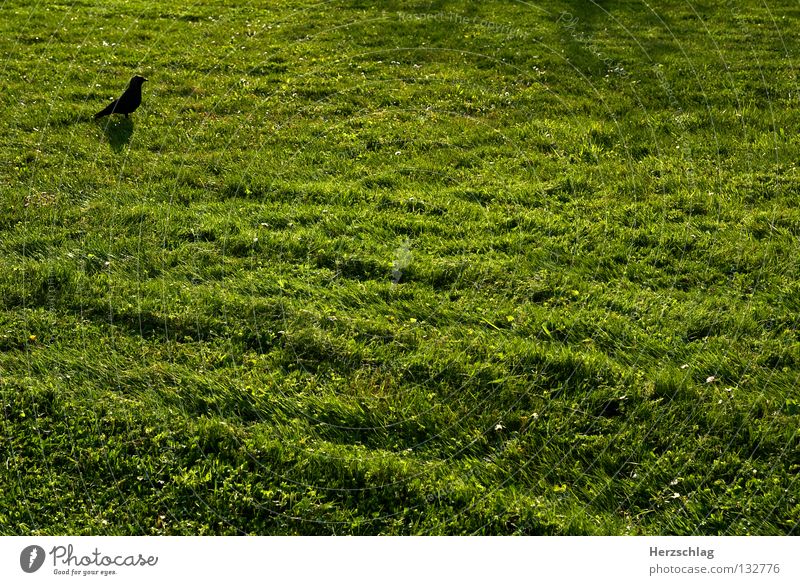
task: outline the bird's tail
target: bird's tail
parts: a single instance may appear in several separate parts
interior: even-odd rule
[[[114,112],[114,109],[116,105],[116,101],[112,102],[105,108],[96,114],[94,115],[94,119],[98,119],[103,117],[109,115]]]

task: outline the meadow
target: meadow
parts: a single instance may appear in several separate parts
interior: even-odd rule
[[[0,25],[0,534],[535,534],[797,535],[800,518],[800,270],[798,29],[800,5],[785,0],[727,2],[382,0],[163,3],[151,0],[6,1]],[[137,73],[147,77],[142,107],[130,116],[91,120]]]

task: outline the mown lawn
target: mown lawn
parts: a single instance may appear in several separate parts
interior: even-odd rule
[[[798,39],[800,5],[789,1],[694,2],[629,0],[588,2],[298,0],[239,4],[205,0],[181,8],[153,0],[2,3],[0,32],[0,534],[785,534],[798,533],[800,453],[800,219]],[[147,77],[143,106],[129,118],[91,119],[137,72]]]

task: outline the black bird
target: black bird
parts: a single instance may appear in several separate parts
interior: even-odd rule
[[[131,80],[127,88],[120,97],[112,102],[105,108],[94,116],[95,120],[112,113],[123,114],[127,117],[131,113],[137,109],[141,103],[142,97],[141,91],[142,85],[147,79],[136,74]]]

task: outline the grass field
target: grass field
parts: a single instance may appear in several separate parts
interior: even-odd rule
[[[792,534],[800,521],[800,219],[798,37],[800,9],[796,2],[576,1],[294,1],[245,3],[202,0],[181,8],[153,0],[37,2],[6,0],[0,21],[0,439],[0,534]],[[129,118],[91,119],[138,72],[146,77],[143,106]]]

